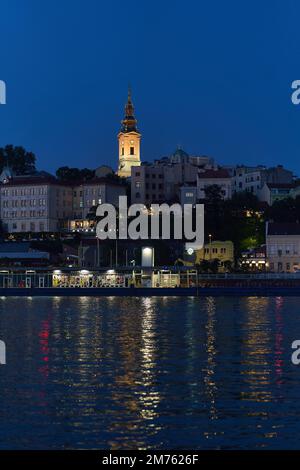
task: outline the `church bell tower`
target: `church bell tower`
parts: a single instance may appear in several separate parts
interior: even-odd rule
[[[123,177],[131,177],[131,166],[141,166],[140,155],[140,143],[141,135],[137,129],[137,122],[134,116],[134,109],[131,97],[131,92],[129,88],[127,102],[125,106],[125,116],[122,122],[121,130],[118,135],[119,149],[119,153],[118,176]]]

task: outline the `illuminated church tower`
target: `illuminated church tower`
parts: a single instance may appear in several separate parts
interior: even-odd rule
[[[140,143],[141,135],[137,129],[137,122],[134,116],[134,109],[131,98],[131,93],[129,88],[128,93],[128,98],[127,102],[125,106],[125,116],[122,121],[122,125],[121,130],[118,135],[119,149],[119,158],[118,175],[121,177],[131,177],[131,166],[141,166],[140,155]]]

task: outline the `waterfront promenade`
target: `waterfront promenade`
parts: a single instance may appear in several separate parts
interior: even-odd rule
[[[137,296],[236,296],[255,296],[300,295],[300,273],[289,274],[285,273],[232,274],[207,274],[201,273],[194,269],[175,268],[171,267],[165,268],[141,268],[137,267],[133,269],[126,268],[112,269],[90,269],[66,268],[54,269],[36,268],[0,269],[0,296]]]

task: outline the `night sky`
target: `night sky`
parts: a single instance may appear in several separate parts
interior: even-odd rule
[[[139,128],[142,134],[142,160],[150,160],[172,153],[178,144],[190,154],[209,155],[224,164],[238,163],[276,165],[282,163],[300,175],[300,107],[291,103],[291,82],[300,78],[300,3],[296,0],[275,1],[173,0],[147,1],[55,0],[0,0],[1,47],[0,52],[0,79],[7,82],[7,105],[0,107],[0,147],[7,144],[22,145],[36,154],[38,168],[53,172],[59,166],[96,167],[105,163],[117,168],[117,139],[127,94],[127,87],[130,82]]]

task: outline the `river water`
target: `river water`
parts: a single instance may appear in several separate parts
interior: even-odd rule
[[[0,449],[300,449],[299,429],[300,405],[300,367],[291,363],[291,344],[294,339],[300,339],[300,321],[299,298],[154,298],[116,298],[61,297],[33,298],[0,298],[0,339],[6,342],[8,364],[0,366]]]

